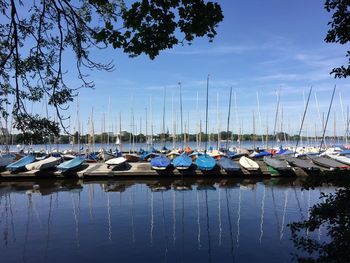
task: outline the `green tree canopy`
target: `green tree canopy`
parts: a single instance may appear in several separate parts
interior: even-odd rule
[[[349,44],[350,40],[350,0],[326,0],[325,4],[325,8],[328,12],[332,13],[332,19],[328,24],[330,28],[327,33],[325,41],[329,43],[338,43],[344,45]],[[343,65],[334,69],[330,72],[337,78],[345,78],[350,76],[350,50],[347,50],[346,56],[348,59],[348,65]]]
[[[178,44],[190,44],[197,37],[207,37],[211,42],[217,33],[216,28],[223,19],[222,11],[219,4],[202,0],[147,0],[133,1],[128,7],[123,0],[34,0],[30,1],[14,0],[0,0],[1,21],[0,29],[0,113],[5,120],[12,113],[14,127],[24,132],[41,136],[50,133],[58,134],[60,125],[66,130],[63,122],[67,116],[64,116],[64,112],[77,94],[77,90],[82,87],[93,87],[95,83],[87,78],[86,69],[113,70],[113,64],[92,60],[91,50],[105,48],[109,46],[119,49],[133,57],[144,54],[153,59],[163,50],[171,48]],[[81,82],[81,87],[74,87],[66,81],[67,68],[64,62],[64,55],[67,51],[74,52],[77,77]],[[56,110],[57,120],[31,113],[28,109],[28,104],[44,101]]]

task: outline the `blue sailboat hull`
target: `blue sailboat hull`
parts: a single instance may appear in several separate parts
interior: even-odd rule
[[[85,157],[82,157],[78,156],[71,160],[67,161],[64,162],[57,166],[57,170],[62,171],[60,172],[64,172],[71,171],[77,169],[84,163],[85,159]]]
[[[236,172],[241,170],[240,165],[234,161],[226,157],[223,157],[218,160],[218,165],[219,165],[221,169],[225,170],[227,172]]]
[[[28,155],[24,157],[15,162],[10,164],[6,166],[6,169],[12,172],[21,171],[25,170],[25,166],[35,161],[35,156],[33,155]]]
[[[151,164],[152,168],[157,169],[157,168],[160,169],[166,169],[170,164],[170,159],[167,157],[163,155],[155,157],[151,160]]]
[[[215,159],[212,157],[206,154],[201,156],[200,156],[196,159],[195,163],[200,170],[204,171],[208,171],[213,170],[216,164]]]
[[[185,154],[183,154],[173,159],[173,166],[178,169],[183,169],[181,170],[188,169],[192,164],[192,159],[187,155]]]

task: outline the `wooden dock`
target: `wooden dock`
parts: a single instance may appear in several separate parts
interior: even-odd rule
[[[172,167],[166,170],[158,171],[151,168],[150,164],[146,162],[134,163],[128,163],[123,167],[109,168],[105,163],[93,163],[85,164],[80,170],[64,174],[56,170],[38,171],[29,171],[16,173],[12,173],[8,171],[0,172],[0,178],[62,178],[66,177],[81,178],[113,178],[136,177],[140,178],[142,177],[146,178],[170,176],[180,177],[184,176],[189,177],[194,177],[211,176],[218,177],[222,176],[225,177],[229,176],[254,177],[270,177],[271,175],[268,170],[266,164],[262,161],[257,161],[260,167],[258,171],[251,172],[242,168],[240,172],[229,174],[217,167],[213,170],[209,171],[202,171],[195,168],[195,166],[188,170],[180,171]],[[300,169],[293,169],[289,175],[300,176],[308,176],[305,172]],[[272,176],[283,176],[280,174],[275,174]]]

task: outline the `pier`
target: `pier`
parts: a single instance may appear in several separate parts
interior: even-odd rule
[[[228,173],[218,167],[210,171],[201,171],[194,166],[188,170],[180,171],[171,167],[165,170],[156,170],[152,169],[150,164],[146,162],[128,163],[122,167],[109,168],[107,164],[103,163],[86,163],[81,169],[64,174],[56,170],[47,170],[43,171],[35,170],[12,173],[8,171],[4,171],[0,172],[0,178],[16,178],[20,179],[31,178],[63,178],[67,177],[72,178],[148,178],[171,177],[259,177],[300,176],[306,176],[310,175],[298,167],[294,167],[286,174],[277,173],[271,174],[268,169],[266,164],[262,161],[257,161],[260,168],[258,171],[249,171],[242,168],[241,171],[233,173]],[[321,170],[320,173],[327,173],[327,170]]]

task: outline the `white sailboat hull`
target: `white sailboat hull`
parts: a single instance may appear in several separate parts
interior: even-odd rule
[[[240,165],[244,168],[251,171],[255,171],[259,169],[259,167],[258,163],[244,156],[242,156],[239,160]]]
[[[118,157],[116,158],[110,159],[105,162],[107,165],[112,166],[118,166],[124,164],[127,160],[123,157]]]
[[[55,167],[57,165],[61,162],[61,158],[59,157],[50,157],[33,163],[28,164],[24,167],[28,170],[43,170]]]

